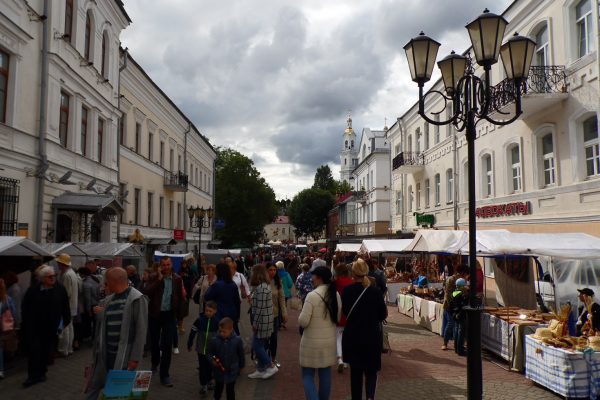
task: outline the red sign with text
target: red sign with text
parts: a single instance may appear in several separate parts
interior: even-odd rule
[[[522,215],[526,215],[531,214],[531,207],[530,202],[515,202],[511,203],[496,205],[486,206],[480,207],[476,209],[476,217],[481,218],[501,217],[505,216]]]
[[[185,230],[181,229],[174,229],[173,234],[173,239],[176,240],[185,240]]]

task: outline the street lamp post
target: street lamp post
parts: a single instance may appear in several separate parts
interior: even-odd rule
[[[477,122],[484,121],[496,125],[506,125],[512,123],[522,114],[521,103],[521,86],[527,78],[535,48],[535,41],[517,34],[500,46],[508,22],[501,16],[491,13],[486,9],[479,17],[466,26],[469,33],[476,61],[485,70],[483,79],[476,76],[471,58],[452,53],[437,63],[441,71],[445,92],[433,90],[423,94],[423,85],[430,80],[440,43],[428,37],[422,32],[404,46],[412,79],[419,86],[419,115],[432,125],[454,125],[457,131],[465,131],[468,149],[468,198],[470,295],[467,310],[467,339],[468,343],[467,364],[467,378],[468,400],[482,399],[481,326],[481,305],[474,290],[477,286],[476,259],[475,141]],[[436,121],[425,114],[425,100],[428,95],[440,95],[444,100],[444,108],[451,107],[452,115],[447,121]],[[507,77],[515,84],[501,93],[491,91],[490,78],[491,66],[497,63],[500,54]],[[513,98],[515,105],[514,115],[501,110],[496,100],[498,96]],[[491,117],[493,112],[507,119],[497,121]]]
[[[198,228],[199,232],[198,245],[198,262],[200,266],[202,266],[201,253],[201,240],[202,228],[206,228],[210,227],[213,214],[213,209],[211,208],[205,209],[201,207],[196,206],[195,208],[190,206],[188,210],[188,214],[190,221],[190,228]]]

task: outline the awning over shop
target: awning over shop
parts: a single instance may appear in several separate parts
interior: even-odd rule
[[[410,245],[413,239],[384,239],[380,240],[372,239],[363,240],[363,241],[358,252],[362,254],[369,253],[394,253],[405,252],[408,245]]]
[[[3,257],[7,256],[26,257],[40,257],[53,258],[52,254],[34,242],[24,237],[14,236],[0,236],[0,256]]]
[[[63,210],[87,212],[90,213],[97,213],[103,211],[115,214],[122,212],[123,208],[119,201],[113,196],[109,194],[88,194],[80,193],[66,192],[53,199],[52,204],[54,208]]]
[[[361,247],[361,243],[338,243],[335,250],[337,252],[357,252],[359,251]]]

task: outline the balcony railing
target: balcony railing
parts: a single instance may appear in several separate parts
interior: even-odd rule
[[[567,93],[567,88],[566,75],[564,66],[531,66],[528,78],[521,86],[521,95],[535,94]],[[494,102],[492,106],[494,110],[499,110],[505,106],[515,101],[515,87],[512,80],[506,79],[491,88]]]
[[[404,166],[424,166],[424,156],[422,153],[410,152],[400,152],[393,160],[393,170],[397,169]]]
[[[170,171],[165,171],[164,180],[164,185],[165,189],[174,191],[183,192],[187,191],[188,187],[188,175],[180,171],[174,173],[168,172]]]

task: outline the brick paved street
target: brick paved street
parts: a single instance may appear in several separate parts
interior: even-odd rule
[[[440,351],[440,337],[414,324],[412,320],[399,314],[395,308],[390,307],[389,330],[393,354],[383,356],[383,369],[380,375],[377,399],[466,399],[466,376],[465,359],[456,357],[453,352]],[[80,350],[67,360],[59,359],[50,369],[47,382],[25,390],[21,388],[21,383],[25,378],[23,361],[7,371],[7,378],[0,382],[0,400],[19,400],[26,399],[45,400],[80,399],[84,367],[90,358],[90,350]],[[304,399],[299,367],[297,363],[299,340],[296,322],[298,311],[292,311],[287,331],[281,331],[279,340],[281,371],[273,378],[266,381],[253,381],[244,376],[254,369],[248,366],[237,384],[237,398],[242,400],[276,399],[297,400]],[[503,400],[528,399],[555,399],[559,397],[544,389],[534,385],[522,375],[508,372],[494,364],[484,361],[484,381],[485,399]],[[174,356],[171,371],[175,388],[161,387],[156,378],[152,382],[150,398],[179,400],[199,398],[195,354],[183,351],[180,355]],[[332,400],[349,399],[349,372],[340,375],[334,372]],[[180,349],[184,349],[186,335],[180,337]],[[149,359],[144,359],[143,366],[149,368]],[[248,332],[247,324],[241,328]]]

